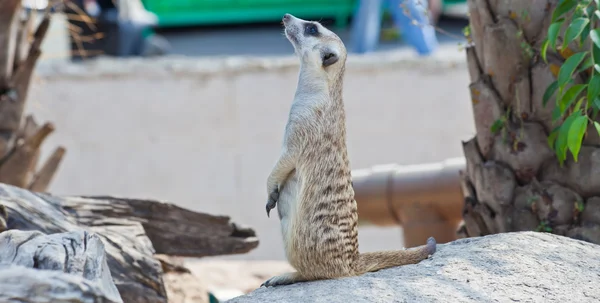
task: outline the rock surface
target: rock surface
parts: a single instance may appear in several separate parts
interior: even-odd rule
[[[38,231],[9,230],[0,233],[0,302],[67,302],[76,303],[93,302],[122,303],[123,301],[112,278],[107,262],[103,243],[98,235],[81,230],[69,232],[46,235]]]
[[[355,303],[366,302],[600,302],[600,246],[585,242],[551,234],[534,232],[496,234],[483,237],[462,239],[446,244],[438,244],[438,251],[429,259],[417,264],[383,270],[357,277],[304,283],[272,288],[260,288],[246,295],[226,301],[232,303],[259,302],[351,302]]]

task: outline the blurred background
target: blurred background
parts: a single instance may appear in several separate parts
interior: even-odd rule
[[[279,154],[285,125],[297,82],[298,65],[291,45],[282,33],[281,18],[285,12],[301,18],[320,21],[340,36],[349,50],[344,95],[347,115],[348,147],[352,170],[390,163],[405,165],[428,163],[463,156],[461,141],[470,139],[474,133],[465,58],[463,30],[467,24],[466,1],[438,0],[423,4],[425,17],[421,26],[403,19],[402,12],[416,12],[420,1],[401,8],[400,1],[218,0],[154,0],[109,2],[80,0],[54,13],[30,89],[26,111],[42,121],[53,121],[57,130],[47,141],[50,146],[63,145],[68,151],[48,191],[60,195],[111,195],[165,200],[196,211],[231,216],[233,221],[255,228],[260,241],[259,247],[246,254],[214,257],[218,260],[285,260],[277,216],[267,218],[264,207],[266,201],[265,182]],[[360,225],[359,242],[361,251],[403,248],[403,228]],[[30,0],[22,2],[32,9],[44,10],[48,4],[44,1]],[[47,157],[52,150],[43,148],[41,157]],[[95,20],[92,27],[82,13]]]

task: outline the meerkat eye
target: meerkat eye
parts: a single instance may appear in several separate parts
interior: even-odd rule
[[[308,23],[305,28],[305,32],[307,35],[311,35],[313,36],[317,34],[318,34],[318,30],[316,25],[314,24]]]

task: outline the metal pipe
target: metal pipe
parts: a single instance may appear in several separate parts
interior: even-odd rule
[[[360,224],[371,224],[381,226],[401,225],[404,233],[404,246],[411,247],[424,244],[429,236],[434,236],[439,243],[445,243],[456,239],[456,230],[462,218],[462,212],[464,201],[460,183],[460,171],[465,169],[466,163],[465,158],[452,158],[441,162],[435,163],[411,165],[400,165],[396,164],[380,165],[365,169],[352,170],[353,185],[358,208]]]

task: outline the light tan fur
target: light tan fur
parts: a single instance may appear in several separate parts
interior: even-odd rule
[[[306,281],[353,276],[395,266],[418,263],[436,251],[436,241],[430,237],[425,245],[408,250],[362,253],[358,252],[357,206],[351,181],[351,174],[346,145],[345,111],[342,96],[343,80],[347,53],[344,45],[337,35],[316,22],[306,21],[287,14],[283,18],[286,36],[293,46],[301,62],[298,85],[287,123],[281,154],[267,181],[268,201],[266,207],[267,213],[276,206],[280,220],[286,255],[289,262],[298,271],[274,277],[265,282],[263,286],[274,286]]]

